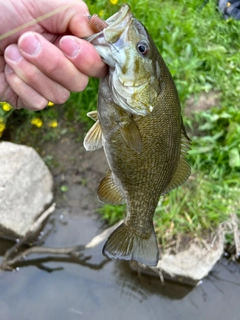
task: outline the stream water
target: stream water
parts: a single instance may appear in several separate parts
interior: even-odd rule
[[[203,280],[197,287],[188,286],[167,281],[163,286],[158,278],[138,274],[131,270],[128,263],[109,261],[104,258],[101,253],[101,245],[84,253],[85,258],[79,262],[61,257],[41,256],[31,256],[21,263],[16,271],[0,273],[0,320],[51,320],[56,319],[61,320],[90,319],[94,320],[111,319],[130,319],[197,320],[207,319],[215,320],[240,320],[240,265],[223,259],[218,263],[208,277]],[[54,215],[54,230],[44,244],[54,246],[65,246],[88,242],[93,237],[99,233],[102,227],[101,221],[96,220],[96,216],[83,214],[76,216],[65,215],[62,209],[58,209]],[[2,243],[2,250],[4,244],[9,246],[8,242]]]
[[[123,320],[133,319],[144,320],[148,319],[173,320],[240,320],[240,264],[223,258],[212,271],[198,286],[194,287],[167,281],[162,285],[159,278],[138,274],[132,270],[127,262],[110,261],[101,255],[102,243],[93,249],[83,252],[83,256],[78,260],[46,255],[30,255],[26,260],[21,262],[15,271],[0,271],[0,320],[75,320],[79,319],[104,320],[108,319]],[[44,246],[63,247],[79,244],[85,244],[102,231],[105,227],[94,212],[98,204],[95,189],[106,168],[102,153],[83,153],[79,148],[79,144],[74,145],[67,140],[60,141],[54,148],[57,153],[57,159],[61,159],[61,163],[52,171],[54,176],[56,189],[63,184],[68,186],[68,191],[63,195],[56,190],[57,208],[45,228],[54,228],[45,241]],[[0,241],[0,263],[4,253],[12,244],[6,241]],[[68,154],[75,155],[75,159],[69,160]],[[46,146],[45,152],[49,152]]]

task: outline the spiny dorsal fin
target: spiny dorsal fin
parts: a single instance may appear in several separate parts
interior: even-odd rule
[[[88,113],[87,112],[87,116],[97,122],[91,127],[86,136],[84,140],[83,144],[87,152],[88,151],[93,151],[101,148],[102,146],[102,129],[100,123],[98,119],[98,115],[97,111],[92,111]]]
[[[113,179],[112,173],[110,169],[109,169],[105,178],[101,181],[97,191],[99,199],[101,202],[115,205],[117,204],[121,204],[125,203],[125,200],[121,192],[118,187],[115,183]]]
[[[170,182],[167,187],[162,194],[163,195],[178,187],[184,183],[187,180],[191,173],[191,169],[189,164],[186,158],[185,158],[188,153],[190,149],[190,139],[187,135],[184,127],[182,122],[181,128],[182,126],[181,137],[181,152],[179,162],[176,170]]]
[[[133,117],[129,117],[128,121],[116,122],[119,127],[121,135],[128,146],[133,150],[138,153],[140,153],[142,148],[142,140],[140,132],[137,126],[135,121],[131,118]]]

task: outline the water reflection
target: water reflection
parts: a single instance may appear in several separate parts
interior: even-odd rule
[[[74,257],[44,255],[44,257],[37,255],[32,260],[31,256],[24,260],[17,263],[15,267],[21,268],[26,267],[34,266],[45,272],[50,273],[58,271],[62,271],[67,268],[67,264],[74,264],[94,270],[99,270],[103,268],[106,263],[114,263],[114,269],[111,276],[116,280],[116,286],[120,288],[121,295],[132,296],[141,301],[152,295],[160,295],[168,297],[170,299],[181,299],[191,291],[193,287],[166,281],[162,285],[160,278],[156,276],[146,276],[139,272],[138,273],[132,270],[129,265],[129,262],[125,261],[120,261],[112,262],[103,256],[102,257],[101,250],[102,244],[99,244],[97,247],[83,251],[78,258]],[[8,241],[4,241],[5,245],[3,247],[8,249],[9,245]],[[49,267],[50,262],[55,267]]]
[[[116,283],[121,289],[121,293],[124,295],[137,295],[143,299],[147,298],[153,295],[160,295],[169,299],[182,299],[186,295],[193,290],[193,287],[168,281],[165,281],[163,285],[159,277],[151,276],[147,276],[140,273],[137,273],[130,268],[128,262],[120,261],[115,262],[114,276],[116,279]]]
[[[70,320],[80,319],[103,320],[114,318],[115,320],[130,319],[146,320],[150,318],[154,320],[177,320],[181,319],[188,320],[200,320],[204,319],[219,320],[239,320],[240,264],[230,263],[225,259],[221,260],[201,285],[195,288],[188,286],[167,281],[163,285],[158,277],[146,276],[133,271],[129,266],[128,262],[107,260],[101,253],[102,244],[94,248],[83,252],[79,259],[47,255],[42,256],[36,255],[30,256],[25,260],[18,263],[19,272],[0,272],[0,319],[7,320],[43,320],[47,319]],[[94,236],[100,233],[101,224],[89,217],[69,217],[67,223],[57,226],[57,232],[53,232],[46,241],[45,245],[50,246],[72,245],[78,243],[86,243]],[[2,242],[0,249],[1,254],[12,245],[8,242]]]

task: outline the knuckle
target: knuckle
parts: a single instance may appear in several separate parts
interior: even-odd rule
[[[28,82],[32,82],[33,80],[38,78],[39,76],[39,71],[34,67],[28,67],[30,68],[26,68],[23,72],[22,70],[22,78],[23,78],[22,80],[28,83]]]
[[[57,70],[58,71],[59,68],[61,68],[61,60],[59,56],[58,55],[53,59],[55,60],[51,62],[53,63],[47,63],[46,66],[46,73],[50,74],[54,74]]]

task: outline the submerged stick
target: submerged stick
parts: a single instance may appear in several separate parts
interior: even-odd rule
[[[100,234],[92,239],[90,242],[85,245],[85,249],[88,249],[96,247],[99,244],[108,238],[115,229],[123,223],[123,220],[120,221],[114,225],[106,229]]]
[[[47,210],[43,212],[37,220],[33,222],[33,223],[29,228],[26,233],[24,237],[21,239],[8,250],[7,251],[4,257],[1,268],[2,267],[4,270],[4,266],[9,264],[8,261],[11,261],[10,258],[15,252],[17,252],[20,247],[28,242],[29,238],[39,230],[44,222],[49,216],[50,214],[54,212],[56,204],[54,202]]]
[[[108,238],[115,228],[116,229],[123,221],[122,219],[121,221],[105,230],[100,234],[93,238],[90,242],[85,245],[78,245],[69,247],[57,248],[47,247],[33,246],[18,254],[14,257],[10,259],[10,255],[16,250],[16,245],[18,245],[17,248],[24,243],[22,240],[20,245],[18,243],[8,250],[4,258],[1,268],[6,270],[11,268],[11,266],[15,264],[19,261],[25,258],[31,254],[48,254],[61,255],[65,255],[78,258],[80,254],[84,250],[93,248]],[[11,251],[11,254],[8,252]]]

